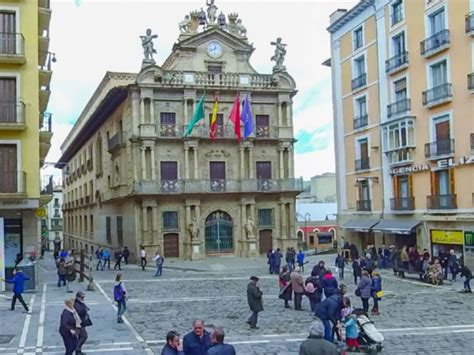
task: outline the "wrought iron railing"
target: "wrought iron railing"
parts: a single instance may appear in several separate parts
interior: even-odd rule
[[[25,51],[24,36],[20,33],[12,33],[0,32],[0,56],[25,56]]]
[[[430,209],[457,209],[457,198],[456,194],[446,194],[442,195],[435,195],[427,196],[427,208]]]
[[[428,143],[425,144],[425,157],[428,158],[435,158],[440,156],[454,154],[455,150],[455,139],[447,139],[443,140],[439,140],[434,142]]]
[[[0,123],[5,124],[11,123],[12,124],[18,124],[25,123],[25,104],[21,101],[0,101]]]
[[[370,159],[368,158],[361,158],[363,159],[359,159],[355,160],[355,170],[357,171],[370,169]]]
[[[353,128],[356,129],[360,129],[360,128],[368,126],[368,115],[366,114],[355,118],[353,122]]]
[[[474,31],[474,12],[472,12],[465,16],[465,32],[468,33],[473,33]]]
[[[433,52],[442,47],[450,44],[450,31],[446,29],[445,29],[424,40],[420,43],[421,54],[424,55],[429,54],[427,53]]]
[[[360,200],[356,201],[356,207],[357,211],[371,211],[371,200]]]
[[[391,198],[390,201],[391,205],[391,209],[396,211],[413,210],[414,210],[414,197],[401,197],[399,198]]]
[[[387,114],[388,118],[390,118],[394,116],[406,113],[411,110],[411,99],[407,98],[395,102],[391,104],[387,105]]]
[[[367,85],[367,75],[368,74],[364,73],[353,79],[352,78],[351,85],[352,90],[355,90],[359,88],[363,87]]]
[[[406,64],[408,64],[408,52],[404,51],[387,60],[386,61],[386,73],[389,73],[394,71],[400,67]]]
[[[422,92],[422,97],[423,105],[429,105],[434,103],[452,98],[453,94],[452,93],[452,84],[450,83],[446,83],[441,85],[440,85],[428,90]]]

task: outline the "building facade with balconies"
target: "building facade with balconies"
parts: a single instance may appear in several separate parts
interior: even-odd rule
[[[17,254],[36,257],[39,251],[41,226],[35,213],[38,208],[44,206],[51,198],[52,193],[47,188],[49,181],[41,182],[40,170],[50,146],[52,133],[51,126],[51,115],[46,112],[49,95],[49,85],[52,74],[48,50],[49,34],[49,25],[51,14],[49,0],[27,1],[11,0],[0,2],[0,216],[4,221],[4,231],[6,240],[5,263],[6,267],[12,267]]]
[[[339,227],[346,238],[361,246],[376,244],[415,245],[419,248],[429,248],[434,256],[442,249],[454,249],[459,256],[463,255],[472,267],[474,261],[471,242],[474,226],[474,188],[471,182],[474,175],[473,135],[474,127],[474,110],[473,81],[474,61],[473,19],[474,0],[441,0],[419,1],[395,0],[369,0],[360,2],[348,11],[339,9],[332,15],[329,29],[331,39],[334,113]],[[363,86],[353,84],[364,75],[367,79]]]
[[[302,189],[302,180],[294,178],[292,97],[296,94],[294,81],[284,68],[274,69],[272,74],[259,74],[250,66],[249,59],[254,49],[243,34],[211,24],[206,28],[182,32],[170,55],[161,66],[145,60],[139,74],[107,73],[62,146],[61,164],[65,182],[63,206],[66,244],[92,253],[99,246],[115,247],[126,246],[135,254],[143,245],[151,256],[158,250],[166,257],[176,257],[194,260],[209,255],[231,254],[249,256],[265,253],[273,247],[284,248],[297,245],[296,232],[295,197]],[[242,97],[250,96],[255,125],[251,136],[239,142],[229,117],[237,93]],[[185,130],[202,95],[205,95],[204,108],[205,116],[186,138]],[[210,137],[210,115],[216,97],[218,101],[217,124],[214,141]],[[235,18],[236,14],[229,14],[229,21]]]
[[[49,250],[54,250],[56,245],[57,249],[63,246],[63,190],[62,186],[53,185],[52,190],[52,200],[48,203],[47,208],[46,221],[45,225],[48,232],[44,235],[48,237],[42,240],[44,246]]]

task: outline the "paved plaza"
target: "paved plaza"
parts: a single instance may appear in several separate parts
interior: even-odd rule
[[[234,257],[219,257],[197,262],[176,261],[167,263],[162,278],[153,278],[154,270],[150,266],[145,273],[135,265],[126,266],[123,271],[124,279],[129,295],[129,302],[124,324],[117,324],[115,309],[111,302],[114,271],[94,272],[97,284],[96,291],[86,293],[86,302],[89,306],[93,326],[88,328],[89,338],[84,348],[85,353],[106,354],[160,354],[166,334],[170,330],[176,330],[183,335],[190,330],[193,318],[202,318],[208,326],[222,325],[226,332],[226,341],[234,344],[239,354],[297,354],[301,342],[307,335],[307,329],[313,318],[306,298],[303,305],[307,312],[299,312],[283,308],[283,301],[278,299],[278,280],[276,275],[268,275],[266,258],[244,259]],[[383,354],[471,354],[474,347],[474,300],[472,295],[457,293],[462,285],[461,281],[440,286],[432,286],[418,282],[415,277],[402,280],[385,269],[382,273],[385,296],[381,304],[381,315],[372,317],[377,327],[381,330],[385,338]],[[71,294],[66,294],[65,289],[56,287],[54,263],[48,257],[40,263],[41,282],[36,293],[26,293],[25,298],[33,311],[31,315],[24,314],[19,306],[14,312],[8,311],[10,293],[0,294],[0,354],[64,354],[62,341],[58,333],[59,320],[64,298]],[[251,331],[245,321],[249,313],[246,297],[246,287],[250,274],[261,277],[261,287],[264,293],[264,312],[259,315],[259,329]],[[353,305],[358,306],[360,302],[354,295],[354,286],[352,282],[352,270],[347,269],[346,282]],[[320,259],[326,260],[329,265],[333,265],[334,255],[310,257],[305,276],[310,273],[312,266]],[[86,284],[74,283],[73,291],[86,289]]]

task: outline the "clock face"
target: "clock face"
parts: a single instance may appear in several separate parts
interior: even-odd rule
[[[219,42],[215,41],[210,41],[207,48],[207,52],[209,55],[210,56],[214,58],[217,58],[221,56],[223,52],[222,48]]]

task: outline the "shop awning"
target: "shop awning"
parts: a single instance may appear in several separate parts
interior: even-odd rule
[[[349,220],[340,226],[340,229],[345,230],[349,230],[361,232],[367,232],[376,224],[377,224],[378,220]]]
[[[420,224],[420,220],[408,220],[402,221],[398,220],[381,220],[379,223],[372,227],[372,231],[382,233],[405,234],[411,234],[412,230]]]

